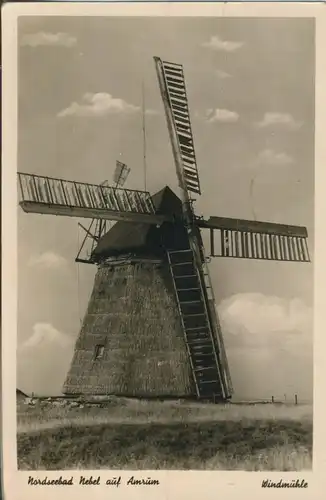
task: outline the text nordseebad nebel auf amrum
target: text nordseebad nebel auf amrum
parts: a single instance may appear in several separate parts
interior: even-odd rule
[[[121,476],[117,476],[107,479],[103,479],[101,483],[101,476],[94,477],[92,476],[82,476],[78,479],[76,479],[72,476],[68,479],[61,476],[56,479],[50,479],[46,476],[47,477],[41,479],[33,476],[29,476],[28,481],[28,485],[35,486],[71,486],[75,485],[88,486],[97,486],[103,484],[109,486],[113,486],[120,487],[122,479]],[[139,477],[131,476],[123,482],[128,486],[138,486],[142,485],[149,486],[156,486],[160,484],[158,480],[147,477]]]

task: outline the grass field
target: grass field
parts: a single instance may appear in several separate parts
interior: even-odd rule
[[[18,465],[20,469],[31,470],[41,469],[56,470],[83,468],[88,469],[134,469],[269,470],[310,470],[312,465],[312,407],[307,405],[298,406],[265,404],[249,405],[218,405],[181,401],[145,401],[117,398],[106,404],[74,406],[59,403],[39,402],[33,407],[26,405],[17,405],[17,420]]]

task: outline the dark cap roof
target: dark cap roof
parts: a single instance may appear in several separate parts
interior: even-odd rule
[[[166,233],[167,226],[170,226],[170,232],[173,229],[170,223],[163,223],[160,229],[151,224],[127,222],[123,221],[119,221],[100,239],[92,255],[96,261],[108,257],[125,253],[153,253],[153,256],[162,251],[162,238],[164,233]],[[182,205],[181,201],[170,188],[167,186],[152,196],[152,199],[157,213],[180,216],[182,213]]]

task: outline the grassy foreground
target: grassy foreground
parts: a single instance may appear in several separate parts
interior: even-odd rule
[[[78,407],[39,403],[32,407],[19,404],[17,412],[18,465],[20,469],[30,470],[43,469],[53,470],[76,469],[138,469],[275,470],[285,471],[311,469],[312,459],[312,410],[311,406],[261,405],[217,405],[175,401],[155,402],[121,399],[113,399],[109,404],[85,405]]]

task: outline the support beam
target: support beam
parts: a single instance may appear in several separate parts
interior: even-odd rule
[[[210,247],[211,255],[214,255],[215,254],[214,241],[214,230],[212,229],[210,229]]]
[[[259,221],[253,221],[249,220],[220,217],[211,217],[207,220],[198,220],[197,225],[202,228],[239,231],[244,232],[260,233],[278,235],[306,238],[308,235],[306,227]]]

